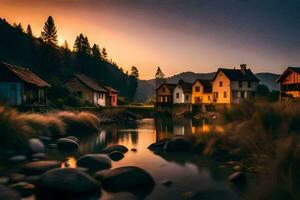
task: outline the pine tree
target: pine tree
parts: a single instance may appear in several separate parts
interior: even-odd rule
[[[63,45],[61,46],[66,50],[70,50],[68,42],[65,40]]]
[[[103,48],[102,51],[102,56],[104,60],[107,60],[107,52],[105,48]]]
[[[155,77],[157,79],[161,79],[165,77],[165,76],[160,67],[158,67],[156,72]]]
[[[57,45],[58,42],[57,37],[57,30],[53,19],[50,15],[45,23],[43,30],[41,33],[41,36],[42,40],[51,45]]]
[[[129,74],[137,79],[139,78],[139,72],[137,68],[138,67],[132,66],[131,69],[131,74]]]
[[[33,36],[32,30],[30,25],[28,24],[26,31],[26,32],[30,37],[34,37]]]
[[[86,37],[84,37],[82,46],[82,50],[83,54],[87,55],[91,55],[91,49],[88,38]]]
[[[78,53],[82,51],[82,45],[84,37],[83,34],[79,34],[81,35],[77,36],[73,47],[73,50]]]
[[[92,55],[95,59],[99,59],[100,60],[101,59],[101,55],[99,45],[95,44],[94,44],[92,48]]]
[[[24,32],[24,31],[23,27],[21,23],[18,24],[14,23],[13,26],[19,30],[19,31]]]

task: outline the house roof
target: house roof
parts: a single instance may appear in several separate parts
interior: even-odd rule
[[[182,89],[184,94],[185,93],[192,93],[192,86],[193,84],[187,82],[181,81],[180,80],[177,86],[180,86]]]
[[[212,80],[206,79],[196,79],[194,83],[193,82],[193,86],[197,81],[201,83],[204,89],[203,92],[206,93],[212,93]]]
[[[172,93],[173,91],[177,85],[178,84],[174,84],[164,83],[160,85],[156,90],[156,91],[162,87],[162,86],[166,86]]]
[[[220,71],[222,71],[227,78],[228,78],[232,81],[254,81],[259,82],[260,80],[254,75],[250,69],[246,69],[245,73],[242,73],[241,69],[233,69],[219,68],[212,81],[214,81]]]
[[[94,79],[83,74],[74,74],[75,77],[85,85],[92,90],[100,92],[108,92],[108,91],[105,87],[100,85],[98,82],[99,81],[94,80]]]
[[[277,82],[282,82],[287,76],[293,72],[298,73],[296,74],[300,74],[300,67],[288,67],[280,76],[277,80]]]
[[[43,80],[35,74],[29,70],[29,69],[13,65],[2,62],[1,61],[1,66],[6,68],[7,69],[20,79],[25,82],[29,84],[35,85],[39,87],[51,87],[51,85],[47,83],[47,82]]]
[[[110,86],[105,86],[106,89],[111,92],[115,93],[119,93],[119,91],[115,89]]]

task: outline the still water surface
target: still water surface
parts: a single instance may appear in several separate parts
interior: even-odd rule
[[[193,124],[191,120],[151,119],[145,119],[140,121],[128,123],[120,125],[110,125],[105,127],[96,135],[84,139],[81,143],[79,150],[80,155],[88,153],[98,153],[103,147],[115,144],[120,144],[126,146],[129,150],[123,159],[117,162],[113,162],[113,168],[123,166],[137,166],[142,168],[149,172],[155,180],[156,184],[154,190],[145,198],[150,200],[163,199],[188,199],[196,193],[200,193],[198,198],[205,199],[242,199],[240,193],[227,180],[228,172],[225,168],[220,168],[220,163],[209,161],[195,154],[177,153],[157,155],[147,149],[149,145],[161,139],[175,135],[206,134],[212,127],[219,131],[223,131],[218,127],[209,126],[205,123]],[[101,199],[121,199],[124,197],[117,194],[103,192]],[[76,159],[79,157],[75,156],[68,156],[68,165],[72,167],[76,167]],[[167,188],[161,183],[166,180],[171,180],[173,184]],[[130,150],[134,148],[136,152]]]

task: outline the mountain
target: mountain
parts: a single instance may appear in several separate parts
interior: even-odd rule
[[[155,79],[152,79],[148,80],[140,80],[138,83],[138,88],[135,97],[135,101],[140,102],[144,102],[149,100],[154,97],[155,93],[156,84],[155,83]],[[166,78],[166,82],[169,83],[177,83],[180,79],[185,81],[188,82],[192,83],[197,79],[212,79],[215,74],[215,72],[209,73],[200,73],[188,72],[184,72],[179,74]],[[256,75],[260,80],[260,84],[266,85],[270,90],[278,90],[280,89],[279,85],[276,81],[276,80],[279,76],[278,74],[268,73],[257,73]]]

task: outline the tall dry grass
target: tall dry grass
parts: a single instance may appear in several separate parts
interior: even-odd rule
[[[43,136],[47,136],[55,138],[61,137],[65,135],[72,134],[86,134],[92,132],[97,131],[99,127],[100,121],[95,115],[87,112],[81,112],[77,113],[73,112],[60,112],[43,114],[31,113],[20,113],[15,110],[5,107],[0,107],[0,149],[7,149],[11,148],[16,149],[22,148],[26,144],[28,139],[34,137]]]

